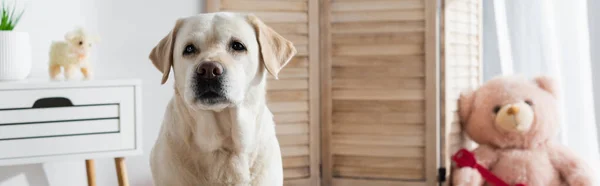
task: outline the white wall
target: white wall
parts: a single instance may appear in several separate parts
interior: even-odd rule
[[[48,50],[51,40],[59,40],[63,38],[64,33],[79,25],[97,32],[101,38],[101,43],[96,44],[92,56],[97,78],[138,78],[143,80],[143,102],[144,156],[126,158],[130,183],[134,186],[146,186],[151,185],[151,176],[149,168],[149,153],[158,133],[165,106],[172,94],[172,81],[160,87],[161,76],[148,59],[148,54],[157,42],[169,32],[178,17],[192,15],[201,12],[202,0],[29,0],[28,9],[16,30],[30,32],[33,48],[33,67],[31,77],[48,78],[47,69]],[[70,161],[18,166],[0,167],[0,186],[77,186],[86,185],[85,166],[83,159]],[[113,159],[97,159],[96,164],[97,184],[101,186],[117,185]]]

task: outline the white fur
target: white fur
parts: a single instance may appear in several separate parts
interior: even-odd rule
[[[273,116],[267,107],[265,97],[266,71],[259,59],[259,47],[253,27],[249,24],[244,16],[230,13],[215,13],[199,15],[181,19],[182,23],[177,33],[173,51],[173,65],[175,81],[175,93],[166,110],[161,130],[157,141],[151,152],[151,168],[156,186],[249,186],[283,186],[283,175],[281,154],[274,127]],[[192,77],[195,68],[201,61],[218,61],[226,70],[226,96],[230,102],[217,105],[205,105],[194,100],[194,85]],[[232,36],[241,40],[247,48],[247,54],[234,55],[225,47]],[[192,58],[180,55],[188,42],[196,43],[201,52]]]

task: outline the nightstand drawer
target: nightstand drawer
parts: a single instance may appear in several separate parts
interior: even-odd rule
[[[0,125],[0,140],[14,140],[38,138],[82,135],[108,133],[119,133],[119,121],[116,117],[115,119],[104,119],[92,120],[74,121],[54,122],[34,123],[20,124]]]
[[[0,155],[0,161],[4,159],[60,155],[114,151],[132,150],[136,149],[135,108],[135,86],[108,86],[106,87],[59,88],[22,89],[16,90],[0,90],[0,149],[4,149]]]

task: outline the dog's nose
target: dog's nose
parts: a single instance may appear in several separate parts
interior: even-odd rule
[[[216,62],[204,62],[198,67],[197,72],[200,77],[204,79],[211,79],[219,77],[223,72],[223,66]]]

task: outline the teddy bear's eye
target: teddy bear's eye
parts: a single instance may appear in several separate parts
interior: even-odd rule
[[[527,100],[524,102],[530,106],[533,106],[533,102],[529,100]]]
[[[79,45],[83,45],[83,42],[81,41],[80,40]]]
[[[501,107],[499,106],[495,106],[493,110],[493,112],[497,114],[501,109]]]

